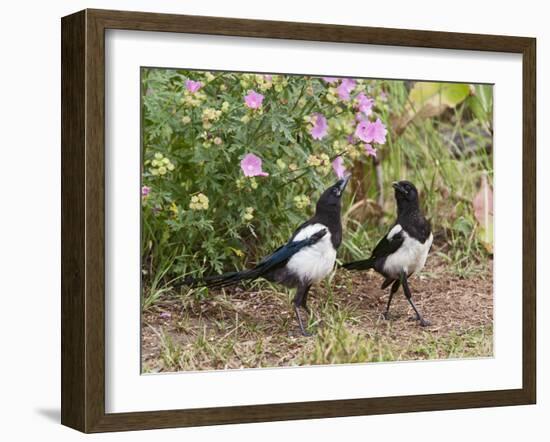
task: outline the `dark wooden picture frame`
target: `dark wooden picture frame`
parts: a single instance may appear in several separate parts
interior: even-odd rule
[[[86,432],[96,432],[316,418],[528,404],[536,403],[536,89],[536,40],[532,38],[298,23],[99,10],[84,10],[62,19],[62,345],[62,424]],[[105,105],[105,29],[152,31],[333,42],[514,53],[522,54],[523,72],[523,283],[522,389],[324,401],[110,414],[105,412]]]

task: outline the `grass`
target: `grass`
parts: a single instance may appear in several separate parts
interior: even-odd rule
[[[457,332],[453,332],[444,338],[438,338],[428,335],[427,339],[423,342],[414,346],[411,350],[414,356],[424,359],[434,359],[447,358],[451,359],[486,356],[491,356],[493,352],[493,327],[491,324],[484,327],[474,328],[461,333]]]
[[[177,343],[172,335],[161,330],[160,335],[161,348],[157,366],[153,368],[152,364],[145,364],[145,373],[157,370],[168,371],[262,367],[274,366],[273,359],[278,359],[279,366],[290,365],[323,365],[349,363],[363,363],[414,360],[426,360],[483,357],[492,356],[493,348],[492,325],[477,327],[459,333],[453,332],[445,336],[438,337],[428,332],[422,332],[417,336],[404,342],[393,339],[391,329],[373,334],[357,332],[347,326],[347,322],[353,322],[345,311],[327,317],[322,329],[305,345],[297,345],[299,338],[284,336],[277,337],[265,335],[262,328],[251,328],[246,323],[234,324],[221,339],[218,333],[209,332],[205,326],[186,343]]]
[[[312,352],[302,355],[301,365],[322,365],[348,363],[386,362],[394,361],[447,359],[492,356],[492,326],[488,325],[460,333],[455,333],[442,337],[435,337],[427,332],[405,344],[392,342],[385,333],[370,335],[350,332],[346,327],[339,327],[325,330],[318,337]]]
[[[212,292],[202,299],[196,299],[184,290],[181,294],[166,296],[144,315],[144,323],[142,332],[144,372],[227,369],[399,361],[492,356],[492,279],[488,268],[466,278],[449,274],[443,261],[434,258],[429,264],[427,271],[411,282],[416,303],[434,326],[422,329],[415,321],[409,321],[412,312],[402,295],[398,295],[392,306],[392,320],[386,321],[379,318],[388,294],[379,289],[380,279],[370,274],[336,274],[321,287],[315,288],[310,301],[312,313],[307,326],[314,334],[310,339],[299,335],[291,305],[292,291],[279,291],[271,284],[258,282],[245,289]]]

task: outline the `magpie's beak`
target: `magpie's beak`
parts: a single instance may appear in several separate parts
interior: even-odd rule
[[[400,182],[393,182],[392,185],[393,188],[397,191],[403,194],[407,194],[407,191],[398,183]]]
[[[351,177],[351,174],[348,174],[348,175],[338,181],[335,185],[338,189],[340,193],[341,194],[342,194],[346,187]]]

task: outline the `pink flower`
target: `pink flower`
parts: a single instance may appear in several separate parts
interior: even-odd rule
[[[332,84],[338,81],[338,78],[336,77],[321,77],[323,81],[327,83],[328,84]]]
[[[167,319],[171,318],[171,313],[169,312],[161,312],[159,315],[160,318]]]
[[[247,95],[244,98],[244,99],[246,106],[252,109],[256,109],[261,108],[264,97],[263,95],[256,92],[252,90],[249,90]]]
[[[263,176],[268,176],[269,174],[262,171],[262,160],[257,156],[253,154],[249,153],[242,159],[240,164],[243,172],[246,177]]]
[[[383,145],[386,141],[387,130],[379,118],[373,123],[369,121],[361,121],[357,126],[355,131],[355,135],[364,142],[367,143],[375,142]]]
[[[369,127],[369,131],[372,137],[373,141],[379,144],[384,144],[386,141],[387,130],[385,126],[378,117],[374,123],[370,123]]]
[[[189,92],[194,93],[198,91],[203,85],[203,83],[199,81],[195,81],[188,79],[187,81],[186,79],[185,86],[186,88]]]
[[[341,156],[339,156],[335,158],[335,159],[332,163],[332,167],[338,179],[343,178],[346,171],[346,170],[343,164],[343,160]]]
[[[353,79],[348,78],[344,78],[343,80],[342,78],[342,85],[351,92],[356,86],[356,81]]]
[[[362,91],[361,93],[357,95],[356,100],[357,98],[357,106],[358,110],[368,116],[372,113],[372,108],[374,103],[374,99],[368,98]]]
[[[263,76],[264,81],[268,82],[272,82],[272,75],[267,74]]]
[[[371,146],[372,145],[367,143],[364,145],[367,156],[377,157],[377,150]]]
[[[368,120],[367,116],[361,112],[357,112],[355,116],[355,120],[358,122],[362,122],[363,121],[367,122]]]
[[[320,140],[326,136],[328,131],[328,126],[326,118],[320,113],[315,113],[312,117],[314,121],[314,125],[310,130],[311,137],[316,140]]]
[[[350,93],[352,92],[356,85],[356,81],[352,79],[344,78],[341,83],[337,88],[337,92],[340,99],[344,101],[349,101],[350,99]]]
[[[143,196],[147,196],[150,192],[151,191],[150,187],[146,186],[143,186],[141,190],[142,197]]]
[[[369,126],[369,121],[367,120],[363,120],[359,122],[360,123],[356,126],[355,135],[355,136],[363,141],[368,142],[372,141],[367,132],[368,124]]]

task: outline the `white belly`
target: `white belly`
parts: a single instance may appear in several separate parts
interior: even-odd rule
[[[327,227],[321,224],[314,224],[306,227],[295,236],[294,241],[302,240],[311,236],[323,228],[327,229],[326,235],[313,245],[304,248],[290,258],[287,264],[287,269],[297,276],[303,281],[310,283],[314,283],[318,282],[328,275],[333,270],[336,258],[336,251],[333,246],[331,240],[331,235]]]
[[[399,249],[394,253],[388,256],[385,261],[383,271],[389,276],[393,278],[398,278],[401,272],[405,272],[407,274],[411,274],[420,271],[424,266],[433,241],[433,235],[431,234],[424,243],[422,243],[415,239],[409,236],[406,232],[402,232],[405,238],[403,243]]]

